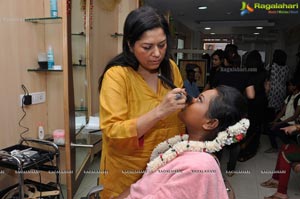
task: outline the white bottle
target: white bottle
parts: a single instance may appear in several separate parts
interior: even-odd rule
[[[57,17],[58,15],[57,4],[57,0],[50,0],[50,16],[53,17]]]
[[[80,103],[80,108],[83,109],[84,107],[84,100],[85,99],[81,98]]]
[[[52,47],[53,46],[49,46],[47,54],[48,62],[48,70],[51,69],[49,70],[53,69],[54,65],[54,53]]]
[[[38,129],[38,135],[39,139],[44,139],[44,129],[42,125],[43,124],[39,124]]]

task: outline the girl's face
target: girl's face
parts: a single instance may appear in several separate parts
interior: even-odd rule
[[[167,47],[167,39],[165,34],[162,28],[157,28],[150,30],[146,31],[142,34],[141,38],[135,42],[134,46],[130,47],[131,51],[132,51],[139,62],[140,66],[139,65],[139,70],[156,71],[165,56]]]
[[[219,66],[223,63],[222,62],[218,55],[214,55],[212,58],[212,66],[215,67]]]
[[[196,98],[195,97],[190,105],[189,105],[179,113],[179,117],[185,124],[189,132],[191,131],[200,132],[201,129],[203,124],[204,124],[211,119],[207,117],[207,111],[208,111],[211,100],[218,95],[217,91],[214,89],[210,90],[208,90],[202,93]]]

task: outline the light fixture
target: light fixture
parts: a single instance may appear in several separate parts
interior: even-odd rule
[[[216,34],[213,32],[209,34],[214,35]]]
[[[207,6],[199,6],[198,8],[199,10],[203,10],[207,9]]]
[[[258,32],[256,32],[252,34],[256,35],[259,35],[261,33]]]
[[[256,29],[260,30],[264,28],[260,26],[258,26],[257,25]]]
[[[206,27],[203,29],[207,30],[211,30],[211,27]]]
[[[273,27],[275,26],[275,22],[273,22],[266,20],[250,20],[242,21],[242,24],[241,21],[235,20],[237,21],[196,21],[197,24],[203,27],[208,27],[208,26],[212,27],[216,26],[221,27],[226,27],[230,26],[237,27]]]

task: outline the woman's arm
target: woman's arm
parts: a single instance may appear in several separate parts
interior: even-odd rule
[[[175,100],[176,93],[185,93],[184,89],[176,88],[168,92],[165,97],[159,96],[150,102],[138,100],[139,94],[136,90],[132,92],[132,83],[130,78],[135,78],[135,74],[127,74],[132,72],[120,67],[114,67],[109,70],[106,73],[102,83],[102,87],[100,95],[100,123],[106,138],[110,140],[110,144],[121,148],[131,146],[130,148],[134,148],[139,147],[139,140],[137,139],[144,135],[162,119],[185,107],[185,96],[184,94],[180,100]],[[174,75],[176,86],[182,86],[181,77],[177,75]],[[143,108],[143,110],[134,106],[136,105],[128,103],[137,103],[137,106]],[[145,92],[141,89],[144,87],[140,86],[139,87],[140,92]],[[137,110],[129,110],[130,107]]]
[[[286,127],[280,129],[282,130],[287,134],[291,134],[295,132],[300,133],[300,125],[299,124],[293,125]]]
[[[297,106],[297,107],[293,115],[290,117],[282,121],[281,123],[287,123],[291,121],[294,121],[299,117],[300,113],[300,106]]]
[[[250,99],[254,99],[255,97],[255,90],[253,85],[246,87],[245,91],[246,93],[247,98]]]

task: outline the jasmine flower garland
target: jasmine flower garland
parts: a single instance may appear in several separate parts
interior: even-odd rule
[[[192,152],[204,152],[213,153],[221,150],[224,146],[241,141],[244,137],[250,124],[248,119],[244,118],[234,125],[229,127],[225,131],[219,132],[217,136],[214,140],[210,141],[189,141],[187,134],[182,135],[178,135],[163,142],[158,145],[153,151],[150,158],[150,162],[147,165],[147,171],[151,172],[155,171],[175,158],[179,155],[185,152],[191,151]]]

